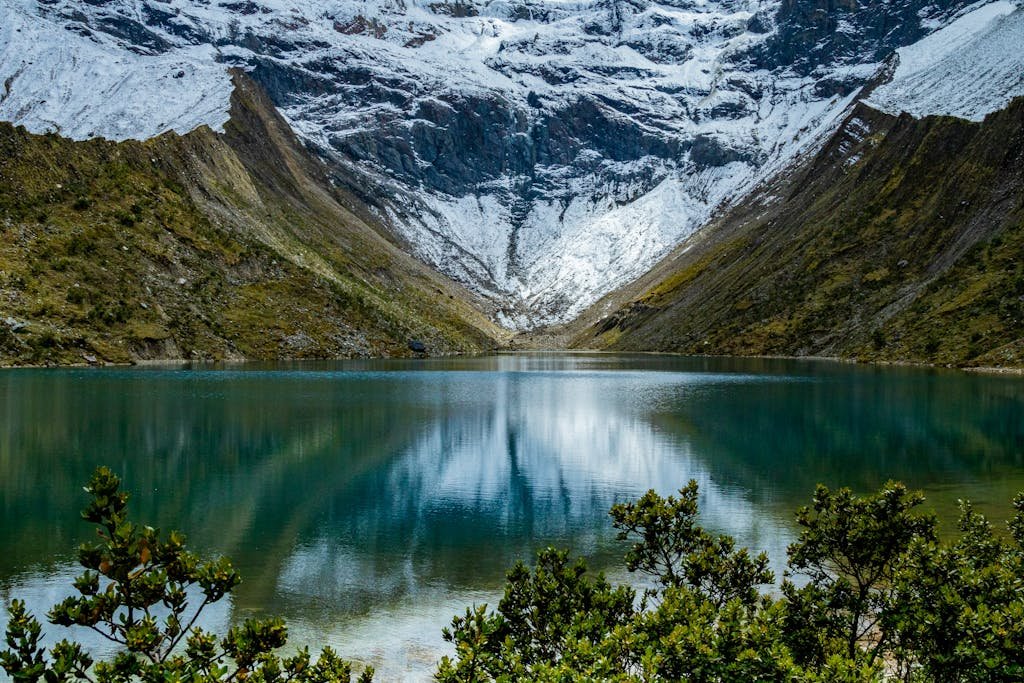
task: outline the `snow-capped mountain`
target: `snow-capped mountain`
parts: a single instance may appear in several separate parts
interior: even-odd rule
[[[979,122],[989,113],[1005,107],[1013,98],[1024,94],[1024,9],[1014,3],[1001,0],[977,8],[920,41],[897,51],[897,67],[890,81],[873,91],[867,101],[872,107],[894,114],[906,112],[919,117],[931,114],[942,114]]]
[[[231,88],[227,67],[241,67],[263,86],[297,133],[331,163],[360,174],[359,192],[417,256],[499,303],[499,321],[516,330],[569,320],[608,291],[638,276],[708,220],[717,207],[735,200],[830,132],[866,83],[895,69],[894,81],[871,95],[877,107],[921,114],[945,107],[958,116],[980,116],[1022,92],[1022,10],[1008,1],[969,5],[961,0],[835,3],[818,0],[459,0],[6,0],[0,6],[0,118],[73,137],[143,138],[206,124],[217,130],[226,123]],[[998,78],[988,94],[951,97],[977,60],[987,58]]]

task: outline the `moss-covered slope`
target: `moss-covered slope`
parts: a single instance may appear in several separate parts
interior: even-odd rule
[[[422,340],[430,353],[471,352],[493,348],[500,333],[483,315],[468,292],[426,268],[393,245],[362,202],[334,188],[323,165],[303,148],[256,86],[238,74],[229,125],[223,135],[203,128],[184,136],[169,134],[143,142],[73,141],[0,124],[0,363],[124,362],[149,358],[270,358],[408,354],[409,339]]]
[[[717,354],[839,355],[874,360],[900,360],[968,365],[1024,365],[1024,100],[1019,99],[979,124],[946,117],[892,117],[860,105],[816,157],[763,189],[755,198],[732,210],[631,287],[592,308],[591,319],[602,318],[575,338],[574,345],[623,350],[651,350]]]

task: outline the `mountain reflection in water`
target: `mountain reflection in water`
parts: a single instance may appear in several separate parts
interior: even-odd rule
[[[924,489],[947,517],[957,496],[967,495],[1004,514],[1014,488],[1024,488],[1024,421],[1019,380],[920,370],[864,368],[828,363],[699,359],[653,356],[555,355],[421,361],[380,361],[115,370],[33,370],[0,372],[0,410],[6,426],[0,441],[2,547],[19,549],[0,556],[0,597],[25,596],[39,614],[55,601],[73,574],[73,549],[90,531],[76,516],[85,499],[80,488],[96,464],[107,464],[123,475],[138,519],[185,531],[198,551],[231,555],[245,580],[230,603],[210,615],[212,627],[253,614],[280,614],[290,622],[293,640],[314,646],[331,643],[347,655],[385,666],[384,679],[425,676],[443,648],[439,632],[451,616],[473,602],[496,602],[507,566],[545,545],[567,546],[626,581],[607,509],[650,488],[669,494],[692,478],[700,482],[703,523],[770,554],[777,569],[793,536],[792,514],[819,481],[869,490],[894,477]]]

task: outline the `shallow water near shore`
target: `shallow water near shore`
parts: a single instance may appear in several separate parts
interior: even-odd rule
[[[693,478],[700,483],[703,524],[769,554],[779,570],[795,533],[794,510],[809,501],[816,482],[868,491],[893,478],[923,490],[948,527],[955,518],[956,498],[969,498],[997,520],[1007,517],[1011,495],[1024,488],[1024,379],[929,369],[770,359],[718,359],[647,355],[525,354],[468,358],[89,369],[29,369],[0,372],[0,549],[0,599],[24,598],[40,616],[65,593],[75,572],[74,548],[92,532],[77,516],[86,499],[81,489],[96,464],[106,464],[122,476],[137,520],[185,531],[193,547],[205,554],[228,554],[245,579],[232,598],[209,612],[207,626],[220,629],[251,615],[281,615],[289,622],[292,645],[333,646],[345,656],[378,667],[380,680],[425,680],[446,648],[440,629],[472,603],[496,603],[507,567],[547,544],[570,548],[619,580],[628,580],[606,510],[651,488],[667,495]]]

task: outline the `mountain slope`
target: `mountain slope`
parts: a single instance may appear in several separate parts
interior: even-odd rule
[[[491,349],[499,332],[480,312],[471,295],[405,254],[382,236],[383,229],[358,198],[332,187],[327,169],[303,148],[257,86],[237,73],[229,120],[220,135],[203,126],[184,136],[169,133],[143,142],[75,141],[0,124],[0,357],[6,362],[128,361],[143,358],[265,358],[408,354],[409,339],[421,340],[432,353]]]
[[[867,102],[873,107],[894,114],[905,112],[915,115],[943,114],[980,122],[986,114],[1007,106],[1014,97],[1024,95],[1024,51],[1021,47],[1024,36],[1024,6],[1010,2],[998,1],[982,5],[920,41],[897,50],[896,57],[897,65],[890,81],[873,91]]]
[[[715,222],[692,245],[677,252],[637,284],[627,302],[578,338],[576,344],[619,350],[639,349],[721,354],[851,355],[874,360],[896,359],[946,363],[999,365],[1024,363],[1024,209],[1024,98],[976,123],[950,117],[891,116],[860,104],[818,154]]]
[[[520,330],[571,319],[601,295],[637,277],[727,205],[819,142],[837,125],[859,88],[874,77],[894,49],[912,44],[975,6],[963,0],[840,3],[820,0],[586,0],[568,3],[558,0],[374,0],[202,2],[198,0],[10,0],[0,5],[0,117],[75,137],[147,138],[169,128],[183,132],[200,121],[219,131],[227,119],[227,65],[242,68],[261,84],[298,134],[363,193],[397,240],[421,259],[489,298],[502,324]],[[998,2],[1002,15],[1012,11],[1010,3]]]

